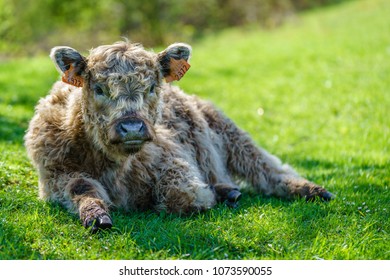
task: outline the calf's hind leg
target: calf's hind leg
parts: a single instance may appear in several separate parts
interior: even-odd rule
[[[309,201],[313,201],[317,197],[324,201],[331,200],[334,196],[324,188],[299,176],[290,166],[281,163],[278,158],[255,146],[249,138],[243,134],[235,143],[231,148],[235,156],[230,158],[229,166],[231,170],[243,177],[258,191],[265,194],[290,199],[296,197],[302,197]]]
[[[230,172],[243,178],[259,192],[267,195],[271,195],[283,198],[305,197],[308,200],[313,200],[317,197],[325,201],[331,200],[334,196],[324,188],[301,177],[289,166],[281,163],[279,159],[256,146],[248,134],[239,129],[233,122],[221,115],[214,115],[213,118],[219,120],[213,123],[214,129],[222,134],[224,139],[224,143],[227,153],[227,164]]]

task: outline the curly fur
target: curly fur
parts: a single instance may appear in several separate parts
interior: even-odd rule
[[[319,196],[328,199],[331,195],[325,189],[300,177],[289,166],[281,164],[280,160],[255,145],[251,138],[211,104],[184,93],[178,88],[162,81],[169,71],[168,56],[189,58],[190,48],[185,45],[177,44],[158,54],[144,50],[140,45],[127,42],[119,42],[112,45],[101,46],[91,50],[88,57],[83,57],[70,48],[55,48],[51,55],[61,73],[73,65],[84,82],[82,89],[59,81],[55,84],[48,96],[40,100],[25,138],[28,154],[38,171],[39,177],[39,195],[43,199],[59,202],[73,212],[78,212],[85,226],[90,226],[91,222],[108,213],[111,208],[118,207],[127,210],[152,210],[185,213],[209,209],[224,199],[227,192],[239,189],[235,178],[246,181],[260,193],[286,198],[297,196],[309,198]],[[147,128],[150,138],[139,150],[126,150],[120,145],[112,141],[115,126],[120,120],[130,117],[142,120]],[[95,93],[98,85],[100,94]]]

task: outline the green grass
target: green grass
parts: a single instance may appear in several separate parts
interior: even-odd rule
[[[186,91],[211,100],[240,126],[251,134],[257,143],[293,166],[304,176],[325,186],[338,197],[330,203],[306,203],[302,201],[289,202],[246,193],[239,208],[232,210],[220,205],[206,213],[189,217],[180,217],[149,212],[128,214],[118,211],[112,213],[115,229],[92,235],[80,225],[78,219],[59,206],[37,200],[37,174],[27,159],[22,139],[37,100],[44,96],[58,76],[48,58],[23,59],[0,64],[0,259],[390,259],[390,191],[390,122],[389,118],[390,98],[390,2],[386,0],[356,1],[316,11],[293,19],[283,28],[269,32],[252,29],[231,30],[206,39],[193,47],[192,68],[179,84]]]

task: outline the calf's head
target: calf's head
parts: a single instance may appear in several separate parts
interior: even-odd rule
[[[88,134],[96,145],[106,153],[113,156],[118,155],[124,156],[138,152],[149,141],[153,141],[155,134],[154,126],[161,116],[161,99],[160,95],[163,79],[169,82],[180,79],[189,68],[188,62],[191,52],[190,46],[181,43],[173,44],[160,53],[154,53],[146,50],[140,45],[127,42],[118,42],[112,45],[104,45],[91,50],[86,58],[74,49],[69,47],[56,47],[52,49],[50,56],[54,62],[58,71],[62,74],[62,81],[77,87],[82,87],[82,99],[81,110],[84,123]]]

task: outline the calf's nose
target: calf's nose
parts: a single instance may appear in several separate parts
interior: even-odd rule
[[[144,122],[140,120],[134,120],[130,119],[132,120],[125,120],[117,124],[116,129],[116,131],[121,138],[129,140],[135,139],[139,139],[140,140],[146,137],[146,127]]]

